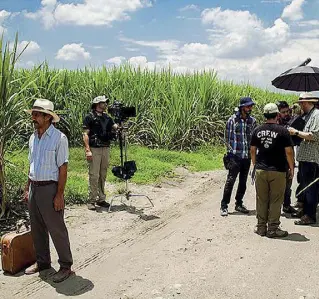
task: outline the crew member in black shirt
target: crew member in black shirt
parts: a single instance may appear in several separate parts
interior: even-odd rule
[[[290,136],[288,130],[278,124],[279,111],[276,104],[271,103],[264,106],[264,115],[266,119],[265,123],[255,129],[252,135],[251,146],[251,152],[252,162],[256,170],[256,179],[255,183],[256,191],[256,206],[258,223],[257,224],[256,233],[262,236],[266,235],[271,238],[278,237],[284,237],[288,235],[288,231],[284,231],[279,228],[280,222],[281,207],[283,203],[286,183],[287,162],[289,167],[289,175],[292,180],[294,173],[294,153]]]
[[[105,199],[106,198],[104,190],[107,171],[109,165],[110,155],[110,141],[114,136],[114,132],[118,127],[107,113],[105,113],[109,99],[104,96],[99,96],[93,99],[91,108],[93,110],[84,118],[83,125],[83,138],[85,149],[86,157],[89,167],[89,198],[88,209],[95,210],[95,203],[99,206],[105,207],[109,206]]]

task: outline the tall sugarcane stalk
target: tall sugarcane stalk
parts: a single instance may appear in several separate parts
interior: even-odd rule
[[[22,53],[23,53],[27,46],[18,54],[18,35],[17,33],[12,47],[9,42],[10,41],[4,42],[4,36],[0,36],[0,186],[0,218],[3,216],[6,210],[7,196],[7,191],[5,154],[9,144],[20,132],[21,126],[25,120],[23,113],[23,109],[25,106],[25,100],[20,98],[18,95],[26,89],[30,81],[31,77],[26,80],[21,79],[16,79],[14,72],[16,63]],[[20,80],[23,81],[20,85],[19,90],[14,90],[14,84]]]

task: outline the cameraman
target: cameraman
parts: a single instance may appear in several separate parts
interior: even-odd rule
[[[108,207],[109,205],[105,200],[106,197],[104,192],[106,176],[110,158],[110,141],[116,136],[114,131],[118,129],[118,125],[114,123],[113,119],[105,112],[108,104],[109,104],[109,99],[104,96],[99,96],[93,99],[91,107],[92,111],[85,116],[83,123],[83,138],[85,149],[86,157],[89,167],[89,202],[87,206],[89,210],[96,210],[95,204],[102,207]]]

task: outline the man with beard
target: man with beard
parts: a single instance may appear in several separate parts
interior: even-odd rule
[[[235,210],[242,213],[247,214],[249,213],[248,209],[243,205],[243,199],[246,189],[246,184],[251,162],[250,151],[250,141],[252,132],[256,125],[256,120],[251,115],[252,108],[255,103],[253,101],[250,97],[241,97],[238,111],[233,114],[228,120],[226,124],[225,140],[227,144],[227,156],[229,160],[227,164],[228,174],[224,189],[223,198],[222,197],[220,212],[221,216],[228,216],[228,208],[234,184],[238,175],[239,175],[239,182],[235,198],[236,201],[235,206]]]
[[[52,125],[59,121],[59,117],[54,111],[54,106],[51,101],[44,99],[37,99],[34,104],[31,110],[27,110],[32,116],[35,131],[31,136],[29,142],[29,158],[30,164],[28,181],[24,193],[24,198],[28,203],[31,225],[31,231],[36,253],[36,263],[25,270],[25,274],[33,274],[43,270],[51,268],[51,262],[49,240],[49,233],[57,251],[59,259],[60,269],[53,277],[53,282],[57,283],[65,280],[74,272],[70,269],[73,263],[68,232],[64,220],[64,191],[67,179],[68,155],[68,141],[66,136]]]
[[[88,162],[89,174],[89,202],[87,206],[89,210],[96,210],[96,205],[105,208],[109,207],[109,204],[105,201],[106,197],[104,188],[105,186],[106,177],[110,159],[110,144],[115,132],[119,127],[106,112],[109,100],[106,96],[98,96],[93,99],[90,113],[86,115],[83,121],[83,138],[86,156]]]
[[[288,164],[287,164],[286,185],[284,197],[283,207],[283,211],[290,214],[298,212],[291,205],[291,195],[292,191],[291,189],[292,183],[292,179],[290,175],[289,170]],[[275,104],[277,105],[279,111],[278,124],[285,127],[286,128],[290,127],[289,126],[290,120],[291,122],[290,108],[287,102],[285,101],[279,101]]]
[[[300,182],[303,192],[303,198],[304,202],[302,212],[303,215],[299,221],[295,221],[295,225],[310,225],[316,223],[317,218],[316,215],[316,211],[318,202],[319,184],[317,180],[319,176],[319,154],[318,156],[319,148],[319,110],[315,108],[319,98],[310,93],[302,93],[299,98],[299,104],[304,113],[305,126],[302,131],[294,128],[289,128],[290,135],[299,137],[302,140],[297,155],[297,160],[299,163],[300,178],[301,182]]]

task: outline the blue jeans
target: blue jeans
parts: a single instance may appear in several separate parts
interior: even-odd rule
[[[308,216],[315,221],[316,221],[316,211],[318,202],[319,182],[316,182],[305,190],[303,193],[304,193],[304,205],[303,209],[304,215]],[[317,178],[318,178],[319,174],[319,165],[315,163],[311,162],[300,162],[299,164],[301,177],[300,175],[301,184],[303,188],[307,186]]]

